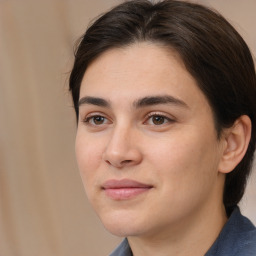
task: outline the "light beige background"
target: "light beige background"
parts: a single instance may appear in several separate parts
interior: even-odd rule
[[[0,255],[9,256],[96,256],[107,255],[120,240],[108,234],[101,225],[89,206],[81,183],[74,156],[75,118],[68,92],[67,85],[68,73],[71,67],[73,59],[73,46],[77,38],[85,31],[89,20],[120,1],[116,0],[10,0],[0,0]],[[202,0],[197,2],[208,4],[217,9],[228,18],[244,37],[252,51],[256,56],[256,39],[255,22],[256,0]],[[241,205],[242,211],[256,223],[256,179],[254,175],[249,185],[245,199]]]

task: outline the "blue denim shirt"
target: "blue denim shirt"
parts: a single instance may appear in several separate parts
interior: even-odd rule
[[[238,207],[236,207],[214,243],[205,255],[206,256],[256,256],[256,229],[249,219],[241,215],[240,211]],[[127,239],[124,239],[123,241],[110,256],[133,256],[132,252]]]

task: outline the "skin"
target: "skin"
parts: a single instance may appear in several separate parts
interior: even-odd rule
[[[227,135],[218,139],[214,125],[213,114],[206,98],[198,87],[196,82],[188,72],[177,54],[158,45],[149,43],[138,43],[122,48],[108,50],[91,63],[85,73],[81,86],[80,95],[79,118],[76,141],[76,153],[78,165],[88,198],[106,228],[115,235],[127,237],[134,255],[204,255],[215,240],[227,219],[222,199],[225,176],[225,171],[230,171],[236,163],[228,165],[229,141]],[[129,198],[110,198],[102,187],[105,182],[113,179],[117,180],[130,179],[152,186],[144,192]],[[172,102],[138,104],[139,100],[146,97],[163,97],[172,97]],[[231,144],[236,148],[236,136],[232,133]],[[244,131],[242,124],[238,130]]]

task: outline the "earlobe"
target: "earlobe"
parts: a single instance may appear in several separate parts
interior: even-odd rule
[[[239,163],[243,158],[247,150],[251,136],[251,122],[250,118],[246,115],[242,115],[237,119],[232,127],[227,129],[228,130],[224,131],[223,137],[224,143],[224,147],[222,155],[219,166],[219,172],[224,173],[228,173],[232,171]]]

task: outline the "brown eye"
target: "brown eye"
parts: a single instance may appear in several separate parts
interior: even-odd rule
[[[90,116],[85,119],[84,122],[85,123],[92,126],[97,126],[102,125],[108,123],[108,119],[103,116],[97,115],[93,115],[95,116]]]
[[[104,123],[105,119],[104,117],[100,116],[95,116],[93,117],[92,118],[92,122],[96,125],[100,125]]]
[[[155,113],[156,114],[150,113],[152,114],[149,114],[147,119],[145,123],[146,124],[153,126],[159,126],[164,125],[166,124],[175,122],[174,120],[164,115],[159,114]]]
[[[152,123],[155,125],[160,125],[165,123],[166,122],[166,118],[162,116],[159,116],[155,115],[157,116],[152,116]]]

